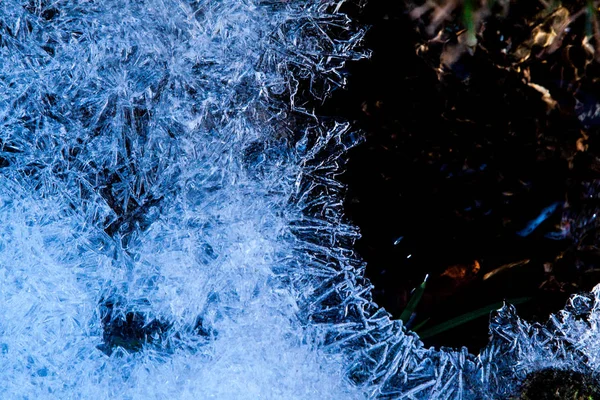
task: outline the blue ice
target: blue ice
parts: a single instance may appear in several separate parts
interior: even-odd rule
[[[525,228],[517,232],[518,235],[524,237],[529,235],[539,227],[542,223],[553,215],[556,211],[564,202],[555,202],[542,210],[539,216],[529,222],[528,223]]]
[[[200,399],[501,398],[515,392],[527,373],[543,365],[598,371],[598,294],[574,298],[572,308],[543,327],[519,320],[509,305],[495,314],[491,325],[492,343],[477,357],[463,349],[438,351],[424,348],[418,337],[371,300],[371,284],[364,277],[364,266],[351,249],[359,233],[342,218],[343,186],[335,179],[346,151],[360,139],[346,122],[321,122],[306,105],[307,96],[322,97],[344,82],[340,70],[346,61],[366,57],[359,46],[364,32],[338,12],[339,1],[279,0],[149,0],[139,1],[3,0],[0,4],[0,371],[1,399]],[[583,308],[589,312],[587,322],[572,316]]]

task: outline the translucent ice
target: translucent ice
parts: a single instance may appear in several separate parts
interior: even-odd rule
[[[142,1],[2,0],[0,7],[0,398],[162,399],[167,398],[454,398],[501,397],[516,390],[526,374],[542,365],[581,370],[598,370],[597,295],[574,297],[572,307],[543,327],[520,321],[508,306],[495,315],[491,326],[493,341],[479,357],[460,351],[424,349],[416,336],[372,302],[363,266],[351,250],[358,233],[341,215],[342,186],[337,180],[346,150],[360,140],[345,123],[319,121],[308,105],[343,83],[343,62],[366,56],[356,50],[364,33],[338,12],[339,1],[277,0],[149,0]]]

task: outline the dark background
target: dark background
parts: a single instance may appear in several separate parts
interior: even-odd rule
[[[562,309],[570,294],[591,289],[599,279],[596,267],[595,226],[582,218],[596,209],[596,199],[586,200],[598,176],[596,164],[597,121],[578,119],[582,101],[592,107],[597,103],[597,83],[588,68],[596,68],[596,62],[583,63],[577,58],[584,22],[575,21],[563,44],[570,50],[541,53],[516,67],[505,49],[526,46],[534,28],[543,23],[539,15],[541,5],[523,8],[513,1],[509,16],[490,16],[478,30],[479,43],[472,55],[466,52],[452,66],[440,65],[440,57],[446,47],[457,42],[461,11],[444,23],[445,41],[440,44],[429,42],[427,14],[422,20],[412,20],[407,13],[413,5],[405,2],[371,0],[364,8],[348,2],[342,10],[360,24],[370,25],[364,46],[374,51],[371,59],[348,64],[348,90],[339,90],[317,110],[319,114],[347,118],[365,133],[366,141],[351,151],[342,180],[349,186],[345,206],[348,217],[361,229],[362,237],[356,244],[356,250],[367,263],[367,275],[375,286],[374,300],[398,318],[414,289],[429,273],[429,280],[413,324],[429,318],[428,328],[451,318],[505,299],[527,297],[531,299],[518,307],[519,314],[531,320],[545,321],[550,313]],[[483,317],[426,340],[425,345],[466,346],[474,353],[487,343],[488,318]],[[583,224],[590,245],[582,249],[582,234],[566,236],[562,241],[544,237],[566,222]],[[517,234],[545,208],[557,201],[560,205],[555,213],[530,235],[523,238]],[[506,264],[529,259],[528,263],[504,271],[484,281],[483,275]],[[528,85],[527,79],[548,89],[557,105],[550,108],[540,92]],[[587,147],[585,152],[576,150],[580,138]],[[570,12],[581,6],[574,3]]]

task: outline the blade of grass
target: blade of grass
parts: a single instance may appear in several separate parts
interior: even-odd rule
[[[422,332],[418,333],[421,339],[425,339],[434,336],[451,329],[486,315],[489,315],[489,313],[502,307],[505,302],[498,302],[464,314],[437,325]],[[506,300],[506,303],[515,304],[521,304],[531,300],[531,297],[523,297]]]
[[[591,38],[594,34],[594,24],[596,17],[596,9],[594,5],[594,1],[592,0],[587,0],[586,5],[586,21],[585,26],[586,32],[586,36]]]
[[[411,329],[415,332],[418,332],[423,326],[429,322],[431,318],[428,318],[426,319],[415,326]]]
[[[465,0],[463,6],[463,22],[466,28],[467,46],[473,47],[477,45],[476,26],[474,4],[474,0]]]
[[[503,272],[509,269],[520,266],[527,265],[530,261],[530,259],[525,259],[516,262],[505,264],[487,273],[483,276],[483,280],[485,281],[499,273]]]
[[[426,287],[426,282],[428,278],[427,274],[420,286],[415,289],[407,305],[400,315],[400,319],[404,322],[402,323],[406,325],[410,318],[414,312],[421,299]]]

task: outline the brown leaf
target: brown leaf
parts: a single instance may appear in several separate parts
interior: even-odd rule
[[[445,276],[453,280],[458,284],[462,284],[467,283],[471,280],[477,275],[480,270],[480,264],[476,259],[474,262],[467,265],[453,265],[448,267],[440,276]]]

